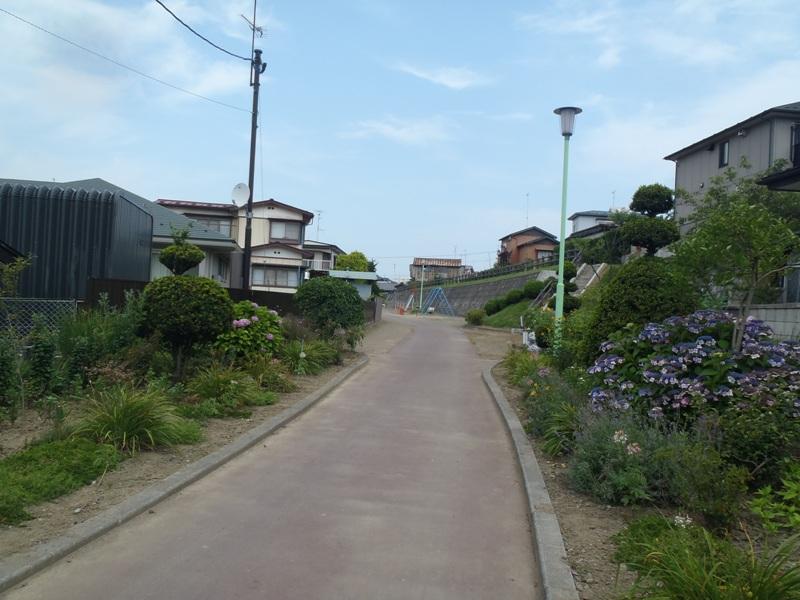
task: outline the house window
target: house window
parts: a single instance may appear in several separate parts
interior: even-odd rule
[[[555,253],[551,250],[539,250],[537,253],[537,259],[543,259],[552,258],[554,254]]]
[[[800,167],[800,123],[797,123],[792,126],[791,131],[790,161],[794,167]]]
[[[297,222],[271,221],[270,226],[270,239],[283,241],[300,242],[301,224]]]
[[[286,269],[267,267],[254,266],[252,269],[252,276],[251,280],[253,285],[279,287],[298,287],[299,282],[298,277],[298,272],[293,269]]]
[[[228,237],[231,235],[231,221],[227,219],[197,217],[193,217],[198,223],[209,230],[216,231]]]
[[[720,143],[719,146],[719,168],[723,167],[728,166],[729,162],[729,141],[727,140]]]
[[[228,278],[230,262],[228,256],[217,256],[216,265],[215,280],[226,282]]]

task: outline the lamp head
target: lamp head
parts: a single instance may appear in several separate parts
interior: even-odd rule
[[[582,108],[566,106],[568,107],[561,107],[554,110],[554,113],[560,116],[561,122],[561,128],[562,136],[569,137],[573,134],[575,117],[578,114],[582,112]]]

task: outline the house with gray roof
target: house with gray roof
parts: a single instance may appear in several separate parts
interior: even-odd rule
[[[701,199],[714,177],[722,175],[728,167],[735,168],[741,176],[753,175],[767,170],[780,163],[788,167],[800,167],[798,152],[800,148],[800,101],[770,108],[692,143],[664,158],[675,163],[675,189]],[[682,233],[691,228],[692,205],[680,193],[676,201],[675,215],[681,224]],[[792,173],[767,184],[791,186]],[[797,179],[795,185],[800,186],[800,172],[794,174]],[[742,159],[748,163],[747,167],[741,167]]]

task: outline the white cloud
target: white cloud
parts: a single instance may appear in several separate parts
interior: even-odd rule
[[[440,117],[435,117],[419,119],[401,119],[394,117],[390,117],[380,120],[365,120],[357,122],[349,131],[342,133],[342,137],[353,138],[370,138],[381,137],[399,143],[413,145],[420,145],[434,142],[445,141],[451,138],[450,127],[446,121]]]
[[[737,55],[736,47],[731,44],[715,39],[703,39],[696,36],[683,35],[661,30],[654,30],[644,34],[644,43],[661,54],[672,56],[688,64],[705,65],[712,66],[735,60]]]
[[[405,63],[400,63],[395,66],[396,70],[416,77],[435,84],[444,86],[451,89],[460,90],[490,84],[492,80],[466,67],[446,67],[427,69],[415,66]]]

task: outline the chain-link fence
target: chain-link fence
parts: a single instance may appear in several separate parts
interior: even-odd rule
[[[33,328],[37,320],[41,319],[46,327],[54,331],[66,316],[75,314],[77,307],[77,300],[61,300],[18,298],[0,298],[0,330],[8,330],[18,336],[26,336]]]

